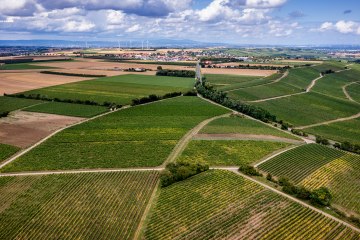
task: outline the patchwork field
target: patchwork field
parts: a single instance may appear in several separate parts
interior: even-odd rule
[[[232,166],[249,165],[259,161],[264,157],[280,149],[290,146],[290,144],[281,142],[256,141],[234,140],[219,140],[215,141],[207,140],[194,140],[189,143],[187,147],[179,158],[182,160],[206,162],[211,166]]]
[[[14,154],[21,149],[18,149],[20,148],[10,145],[4,144],[0,144],[0,162],[1,162]]]
[[[103,168],[138,167],[157,166],[162,164],[182,136],[188,131],[204,120],[228,112],[227,110],[209,103],[196,97],[179,97],[145,105],[128,108],[73,127],[59,133],[20,158],[5,167],[2,171],[22,171],[66,169]]]
[[[130,104],[132,99],[139,98],[150,95],[150,94],[163,95],[171,92],[188,91],[192,89],[194,84],[194,78],[164,77],[137,75],[133,75],[132,74],[119,76],[109,77],[69,84],[60,85],[47,88],[39,89],[27,92],[24,94],[38,94],[45,95],[52,98],[79,100],[88,100],[98,102],[98,103],[109,102],[120,104]]]
[[[0,96],[0,112],[4,112],[8,111],[9,112],[27,107],[37,104],[39,104],[44,103],[41,101],[29,99],[21,99],[17,98]]]
[[[281,239],[332,239],[339,237],[359,239],[359,235],[355,232],[322,215],[291,201],[231,172],[216,170],[211,170],[179,183],[161,189],[158,200],[151,212],[150,217],[145,233],[145,239]]]
[[[223,68],[202,68],[202,73],[206,75],[207,74],[216,74],[235,75],[255,76],[268,76],[273,74],[277,72],[276,70],[269,70],[249,69],[241,69]]]
[[[334,196],[334,201],[335,206],[348,213],[349,215],[354,214],[360,216],[360,205],[359,201],[360,195],[360,158],[357,154],[352,154],[318,145],[313,144],[299,147],[282,154],[260,165],[259,168],[264,171],[269,172],[275,176],[284,176],[298,184],[303,185],[311,189],[315,189],[324,186],[328,187]]]
[[[16,146],[23,148],[28,147],[44,138],[53,132],[61,128],[78,122],[84,119],[83,118],[75,117],[63,116],[51,114],[28,112],[20,111],[11,113],[7,118],[0,118],[0,143]]]
[[[1,65],[0,67],[0,71],[3,70],[19,70],[36,69],[50,69],[55,68],[57,67],[53,67],[39,66],[33,64],[35,63],[18,63],[16,64],[9,64]]]
[[[289,84],[298,88],[305,89],[308,87],[312,80],[318,77],[319,77],[319,72],[316,70],[312,68],[308,67],[304,68],[299,68],[291,69],[289,70],[289,74],[281,81],[288,84]]]
[[[54,102],[45,102],[45,103],[24,109],[24,111],[35,112],[46,113],[64,115],[68,116],[83,117],[92,117],[99,114],[104,113],[108,111],[108,107],[77,104],[70,103]]]
[[[79,239],[133,239],[151,195],[158,183],[158,172],[115,172],[113,173],[98,173],[66,174],[24,177],[0,177],[0,239],[67,239],[75,237]]]

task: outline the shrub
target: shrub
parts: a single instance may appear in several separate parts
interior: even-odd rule
[[[324,145],[329,145],[330,144],[328,140],[320,136],[316,136],[316,143]]]
[[[270,181],[273,181],[273,178],[271,174],[269,173],[268,172],[266,179]]]
[[[184,77],[195,78],[195,71],[181,70],[170,70],[158,69],[156,73],[157,76],[167,76],[180,77]]]
[[[191,91],[186,92],[182,95],[187,96],[197,96],[197,92],[195,90],[191,90]]]
[[[253,166],[240,166],[239,169],[239,171],[247,175],[252,176],[262,176],[262,174],[257,171]]]
[[[9,111],[4,111],[6,112],[0,112],[0,118],[5,117],[7,117],[9,115]]]
[[[321,187],[311,192],[310,198],[311,202],[315,205],[324,206],[330,206],[332,198],[332,195],[327,187]]]

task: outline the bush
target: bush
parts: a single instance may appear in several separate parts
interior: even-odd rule
[[[316,143],[324,145],[329,145],[330,144],[328,140],[320,136],[316,136]]]
[[[187,96],[197,96],[197,92],[195,90],[191,90],[191,91],[186,92],[182,95]]]
[[[285,186],[290,184],[290,182],[289,178],[285,177],[280,177],[278,180],[279,185],[281,186]]]
[[[355,153],[360,154],[360,145],[354,144],[348,143],[350,142],[344,142],[340,144],[335,142],[334,147],[347,151]]]
[[[157,76],[165,76],[182,77],[195,78],[195,71],[181,70],[170,70],[158,69],[156,73]]]
[[[4,111],[6,112],[0,112],[0,118],[5,117],[7,117],[9,115],[9,111]]]
[[[240,166],[239,169],[239,171],[247,175],[252,176],[262,176],[262,174],[257,171],[253,166]]]
[[[327,187],[321,187],[313,191],[312,192],[310,196],[311,203],[315,204],[313,205],[326,206],[330,206],[332,198],[332,195]]]
[[[179,161],[175,163],[169,163],[166,167],[166,169],[161,172],[160,177],[161,187],[165,187],[170,185],[176,182],[184,180],[190,177],[206,171],[210,168],[209,167],[208,165],[202,162],[195,162]]]
[[[266,179],[269,181],[273,181],[273,178],[271,174],[269,173],[268,172]]]

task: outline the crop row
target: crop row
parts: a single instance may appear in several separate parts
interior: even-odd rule
[[[117,239],[132,239],[151,195],[158,182],[158,174],[154,172],[129,172],[117,173],[92,173],[44,176],[40,178],[36,177],[23,193],[20,186],[24,184],[22,177],[10,179],[8,183],[1,187],[1,191],[11,185],[19,187],[11,192],[5,192],[9,198],[15,193],[16,197],[0,211],[0,239]]]
[[[313,211],[261,187],[232,173],[218,170],[200,174],[185,181],[177,183],[161,190],[159,198],[152,212],[151,217],[145,232],[145,239],[281,239],[324,239],[331,236],[335,237],[349,229],[319,213]]]
[[[344,155],[345,153],[341,151],[316,144],[308,144],[290,150],[275,157],[258,166],[260,167],[258,168],[275,176],[280,177],[287,177],[294,182],[298,183],[309,175],[313,172],[335,159],[336,159]]]

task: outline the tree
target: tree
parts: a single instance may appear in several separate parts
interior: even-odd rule
[[[326,206],[330,206],[332,198],[332,194],[330,192],[328,188],[324,187],[320,187],[312,192],[310,196],[310,198],[311,202],[315,205]]]
[[[162,66],[158,66],[157,69],[158,70],[163,70]]]

